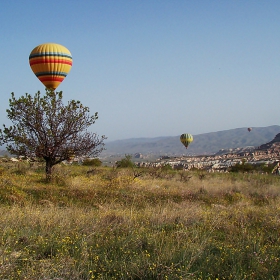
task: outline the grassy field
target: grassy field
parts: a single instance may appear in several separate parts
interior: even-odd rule
[[[157,169],[142,170],[103,168],[93,168],[82,166],[55,166],[55,175],[52,183],[46,183],[43,167],[26,165],[22,163],[11,164],[3,163],[0,167],[0,279],[56,280],[109,279],[264,279],[280,279],[280,176],[235,173],[219,174],[208,174],[196,171],[188,172]]]

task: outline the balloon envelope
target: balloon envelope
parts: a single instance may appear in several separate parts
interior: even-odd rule
[[[65,47],[61,45],[53,43],[46,43],[38,46],[34,48],[30,54],[29,59],[29,63],[32,70],[39,80],[44,84],[46,88],[55,90],[68,74],[72,66],[72,56],[69,50]]]
[[[188,148],[188,146],[193,140],[193,136],[191,134],[185,133],[186,134],[182,134],[180,137],[180,140],[183,145],[187,148]]]

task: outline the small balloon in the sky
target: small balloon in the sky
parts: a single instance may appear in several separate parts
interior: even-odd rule
[[[193,137],[192,135],[188,133],[185,133],[181,135],[180,138],[181,143],[186,147],[186,149],[188,148],[189,144],[193,141]]]
[[[51,43],[46,43],[38,46],[33,49],[29,57],[29,63],[32,70],[39,80],[44,84],[47,89],[51,89],[55,90],[68,74],[72,66],[72,56],[69,50],[65,47],[59,44]]]

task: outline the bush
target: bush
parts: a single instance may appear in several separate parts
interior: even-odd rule
[[[231,171],[232,172],[249,172],[253,171],[253,167],[252,164],[250,164],[242,162],[241,164],[239,163],[235,164],[237,165],[232,166]]]
[[[274,165],[274,164],[254,164],[246,163],[246,162],[243,158],[242,163],[237,163],[235,166],[231,167],[230,171],[233,172],[252,172],[254,171],[267,173],[271,173],[273,169]]]
[[[162,171],[172,171],[173,169],[171,165],[169,164],[163,164],[165,165],[161,166]]]
[[[121,159],[121,160],[116,162],[116,167],[119,168],[124,168],[135,167],[135,165],[132,161],[131,159],[131,155],[125,155],[125,158]]]
[[[82,165],[87,166],[95,166],[97,167],[102,165],[101,159],[100,161],[98,158],[93,158],[95,159],[86,159],[84,160]]]

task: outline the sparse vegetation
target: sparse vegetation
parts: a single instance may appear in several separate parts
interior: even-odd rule
[[[119,168],[97,167],[91,176],[87,176],[88,166],[69,166],[57,165],[54,171],[57,181],[48,182],[44,181],[44,170],[41,163],[31,165],[23,163],[0,163],[0,279],[19,280],[52,279],[74,280],[99,279],[280,279],[280,241],[279,236],[280,180],[279,176],[246,173],[206,174],[195,171],[173,171],[172,176],[152,176],[149,171],[141,168],[141,176],[135,177],[135,168]],[[168,174],[168,167],[160,172]]]

